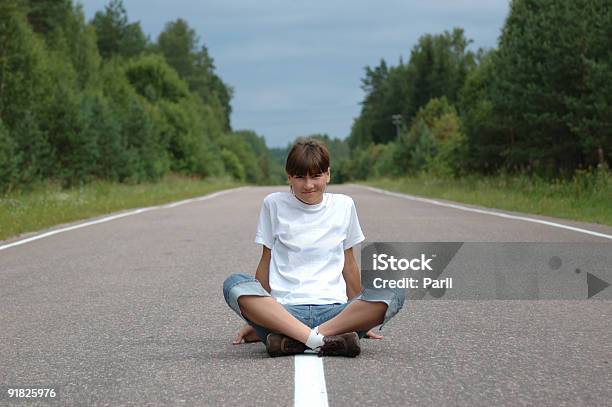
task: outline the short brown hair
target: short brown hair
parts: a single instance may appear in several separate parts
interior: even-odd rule
[[[290,150],[287,159],[285,169],[287,174],[293,176],[301,176],[321,174],[327,171],[330,166],[330,161],[329,152],[326,146],[322,143],[315,139],[302,138],[297,140]]]

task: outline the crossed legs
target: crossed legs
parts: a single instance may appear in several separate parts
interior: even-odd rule
[[[250,295],[242,295],[238,300],[241,311],[245,318],[254,323],[275,332],[278,332],[293,338],[303,343],[308,339],[311,329],[293,316],[280,304],[271,297],[266,297]],[[361,331],[366,331],[383,322],[387,306],[384,302],[373,302],[357,300],[348,305],[341,313],[319,326],[319,333],[325,336],[337,335],[348,332]]]

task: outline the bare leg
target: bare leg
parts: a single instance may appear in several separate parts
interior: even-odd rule
[[[243,315],[250,321],[272,331],[281,333],[293,338],[305,344],[312,330],[305,325],[288,312],[284,307],[271,297],[265,297],[248,295],[250,296],[242,296],[237,300]]]
[[[387,308],[387,304],[383,302],[371,302],[360,300],[356,300],[345,308],[340,314],[320,325],[318,331],[325,336],[336,335],[349,332],[360,331],[366,331],[380,324],[384,321],[384,316]]]

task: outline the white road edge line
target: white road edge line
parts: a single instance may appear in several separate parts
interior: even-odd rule
[[[34,241],[58,234],[81,228],[90,226],[141,213],[154,210],[172,208],[189,203],[208,200],[225,194],[247,188],[245,187],[240,187],[221,191],[195,198],[188,199],[168,204],[136,209],[131,211],[98,219],[94,221],[91,221],[51,231],[0,246],[0,251]]]
[[[431,199],[424,198],[401,193],[397,193],[377,188],[355,184],[351,184],[353,185],[383,194],[393,196],[404,199],[432,204],[435,205],[457,209],[472,212],[490,215],[510,219],[519,220],[551,226],[604,238],[612,239],[612,235],[575,227],[554,222],[521,216],[512,215],[493,211],[466,207],[461,205],[442,202]]]
[[[328,398],[324,374],[323,362],[323,358],[319,357],[315,354],[304,354],[294,356],[295,370],[294,381],[295,385],[294,402],[294,407],[328,407]]]

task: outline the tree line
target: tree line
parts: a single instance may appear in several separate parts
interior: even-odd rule
[[[271,160],[264,138],[251,131],[232,132],[230,123],[232,88],[224,82],[215,71],[214,61],[194,30],[182,19],[168,22],[155,42],[144,35],[139,22],[130,22],[121,0],[113,0],[90,21],[86,21],[82,7],[71,0],[3,0],[0,4],[0,193],[51,179],[70,187],[97,179],[134,183],[158,179],[169,172],[198,176],[229,177],[251,183],[270,183]]]
[[[0,3],[0,193],[51,179],[70,187],[96,179],[133,183],[155,180],[170,172],[205,177],[228,177],[245,182],[261,184],[283,182],[286,148],[268,149],[264,138],[249,130],[233,131],[230,122],[232,90],[215,71],[214,61],[193,28],[183,19],[168,22],[155,42],[145,36],[138,22],[130,22],[121,0],[113,0],[87,23],[81,7],[70,0],[5,0]],[[377,66],[366,67],[361,86],[365,94],[359,115],[345,140],[314,134],[331,148],[334,182],[381,176],[400,176],[424,172],[453,178],[469,174],[527,173],[552,178],[571,176],[575,171],[609,167],[612,155],[612,10],[606,0],[513,0],[495,49],[472,51],[462,28],[421,36],[406,60],[392,66],[382,59]]]
[[[351,150],[350,158],[336,163],[340,180],[363,179],[374,176],[398,176],[425,171],[442,176],[461,176],[468,173],[496,174],[501,172],[531,174],[552,178],[569,176],[576,171],[608,167],[612,159],[612,10],[608,0],[513,0],[496,49],[470,51],[470,42],[460,27],[437,35],[423,35],[412,49],[408,61],[390,67],[383,59],[376,67],[366,67],[362,87],[365,94],[360,114],[354,121],[347,142]],[[394,115],[399,124],[392,123]]]

